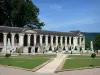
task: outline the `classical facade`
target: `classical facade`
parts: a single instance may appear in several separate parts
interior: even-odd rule
[[[81,50],[84,50],[85,48],[85,37],[81,32],[77,30],[78,31],[62,32],[52,31],[37,29],[21,28],[17,27],[13,27],[1,26],[0,29],[0,52],[4,52],[4,53],[10,50],[7,49],[8,42],[8,38],[10,41],[11,49],[10,51],[12,52],[16,52],[16,50],[22,47],[23,49],[23,53],[35,53],[48,52],[46,53],[51,52],[56,52],[58,49],[58,45],[60,42],[62,49],[62,50],[67,51],[71,52],[69,51],[77,52]]]

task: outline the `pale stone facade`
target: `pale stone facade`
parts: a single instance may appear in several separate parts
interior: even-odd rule
[[[6,50],[7,47],[8,37],[10,40],[12,48],[11,52],[16,52],[16,48],[17,49],[21,47],[23,47],[23,53],[37,53],[46,52],[44,53],[48,52],[47,53],[49,52],[53,53],[51,52],[56,52],[58,49],[58,45],[60,42],[62,49],[62,50],[70,52],[71,51],[75,52],[79,52],[80,50],[84,50],[85,48],[85,37],[80,31],[76,31],[64,32],[51,31],[36,29],[21,28],[15,27],[7,27],[1,26],[0,29],[0,52],[5,52],[3,53],[7,52],[7,48]]]

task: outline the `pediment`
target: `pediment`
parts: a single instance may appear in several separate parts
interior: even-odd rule
[[[32,30],[26,30],[25,33],[38,33],[36,31]]]
[[[83,36],[83,34],[79,33],[78,36]]]

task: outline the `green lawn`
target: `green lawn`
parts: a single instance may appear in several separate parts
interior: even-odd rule
[[[67,59],[64,64],[63,67],[63,69],[67,69],[76,68],[86,67],[90,67],[91,65],[96,66],[100,66],[100,56],[98,56],[93,60],[90,56],[78,55],[73,55],[68,57],[72,59]]]
[[[56,56],[54,55],[35,55],[33,56],[24,56],[12,57],[8,58],[8,59],[4,57],[0,57],[0,64],[11,66],[22,67],[23,68],[32,69],[40,65],[50,59],[50,58]]]
[[[22,56],[18,56],[21,57],[25,57],[38,58],[49,58],[57,56],[54,54],[38,54],[36,55],[30,55],[26,56],[28,55]]]

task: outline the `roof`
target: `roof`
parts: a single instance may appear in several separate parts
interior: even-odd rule
[[[4,26],[0,26],[0,32],[10,32],[21,33],[22,32],[23,28],[18,27],[14,27]]]
[[[77,36],[77,34],[73,32],[64,32],[52,31],[46,30],[36,29],[33,31],[35,31],[39,34],[51,35],[62,36]]]
[[[25,28],[15,27],[1,26],[0,27],[0,32],[11,32],[18,33],[22,33],[28,30],[31,30],[37,32],[37,34],[51,35],[62,36],[78,36],[79,33],[81,33],[79,30],[67,32],[62,32],[56,31],[52,31],[39,29],[35,29]]]

